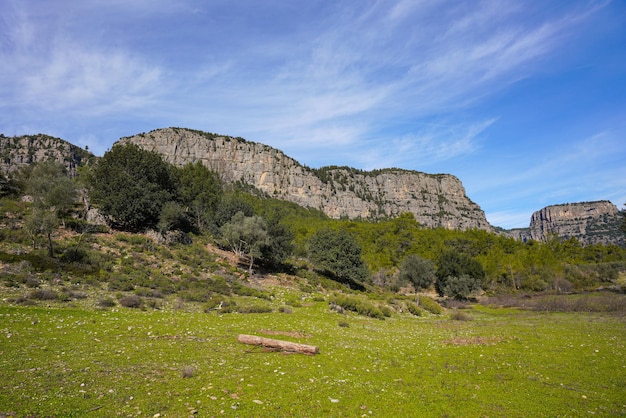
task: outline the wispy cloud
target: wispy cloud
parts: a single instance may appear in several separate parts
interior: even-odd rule
[[[1,61],[12,65],[3,65],[0,71],[0,77],[4,80],[1,92],[4,97],[10,99],[11,105],[39,110],[50,114],[54,112],[71,112],[86,116],[95,117],[137,109],[150,104],[161,82],[161,70],[124,50],[103,45],[86,45],[64,32],[63,28],[49,24],[40,26],[24,9],[16,8],[4,21],[3,36],[7,40],[0,52]],[[14,18],[16,25],[6,24],[8,18]]]

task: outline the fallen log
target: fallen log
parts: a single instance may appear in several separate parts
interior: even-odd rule
[[[250,345],[261,346],[279,350],[289,352],[294,352],[306,354],[319,354],[319,347],[315,346],[296,343],[286,341],[267,338],[252,335],[240,334],[237,339],[241,343]]]

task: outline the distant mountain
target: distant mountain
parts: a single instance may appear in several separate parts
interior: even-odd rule
[[[505,234],[520,240],[546,241],[551,234],[566,238],[574,237],[584,244],[596,243],[626,245],[626,235],[620,230],[625,214],[609,201],[571,203],[547,206],[532,215],[529,227],[506,231],[489,225],[481,208],[467,197],[461,181],[450,174],[431,174],[394,168],[371,171],[336,166],[311,169],[269,146],[237,138],[181,128],[165,128],[120,139],[118,143],[134,143],[145,149],[157,152],[167,161],[177,166],[199,161],[217,172],[225,183],[241,182],[255,187],[270,196],[321,210],[332,218],[371,219],[391,217],[410,211],[423,226],[463,230],[476,228]],[[3,173],[9,173],[27,165],[45,161],[56,161],[65,165],[71,175],[75,175],[77,167],[97,161],[97,157],[89,152],[62,139],[42,134],[10,137],[0,134],[0,168]]]
[[[320,209],[332,218],[375,218],[392,217],[410,211],[422,225],[429,227],[442,227],[450,229],[476,229],[493,230],[481,208],[467,197],[460,179],[448,174],[429,174],[395,168],[371,171],[364,171],[346,167],[326,167],[318,169],[310,169],[272,147],[242,139],[179,128],[167,128],[120,139],[119,144],[133,143],[145,149],[159,153],[167,161],[178,166],[199,161],[219,173],[225,182],[239,181],[251,185],[273,197],[297,203],[302,206]]]
[[[546,241],[551,234],[564,238],[574,237],[584,244],[616,244],[622,246],[626,244],[626,235],[620,230],[624,217],[615,205],[608,201],[595,201],[591,202],[571,203],[547,206],[540,210],[533,213],[528,231],[529,238],[539,241]]]
[[[11,137],[6,137],[0,133],[0,168],[2,173],[10,173],[17,170],[21,167],[40,162],[53,161],[59,162],[65,166],[71,176],[75,176],[78,167],[96,159],[96,157],[91,153],[62,139],[42,134]]]

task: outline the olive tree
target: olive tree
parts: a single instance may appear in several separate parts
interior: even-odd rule
[[[103,214],[108,217],[111,224],[118,229],[132,231],[155,227],[159,221],[162,210],[166,202],[175,201],[177,196],[177,182],[173,167],[167,163],[157,154],[143,149],[134,144],[118,144],[105,154],[90,173],[89,178],[92,199],[98,204]]]
[[[251,275],[255,259],[262,257],[264,247],[271,245],[270,239],[265,221],[257,215],[247,216],[242,212],[239,212],[232,217],[231,221],[223,225],[220,229],[222,238],[226,245],[240,258],[248,258],[249,262],[248,269]]]
[[[178,175],[180,186],[180,196],[183,206],[189,209],[193,217],[195,226],[199,230],[204,230],[208,228],[210,219],[214,217],[218,207],[222,194],[222,186],[218,175],[198,161],[194,164],[189,163],[178,169]]]
[[[308,256],[311,262],[315,264],[318,269],[323,270],[340,280],[350,283],[357,284],[366,279],[369,275],[368,270],[362,258],[362,249],[352,235],[348,231],[325,228],[316,232],[308,241]]]
[[[436,272],[437,279],[435,285],[437,292],[440,296],[448,296],[457,299],[465,299],[475,292],[480,290],[485,274],[483,267],[478,261],[463,253],[452,250],[442,252],[438,260],[438,266]]]
[[[399,275],[401,280],[410,282],[413,286],[416,292],[416,293],[423,289],[429,288],[434,282],[436,278],[435,269],[435,265],[431,260],[425,259],[415,254],[410,254],[403,262],[400,267]]]
[[[25,183],[25,193],[33,198],[31,213],[26,222],[26,227],[33,238],[33,245],[35,245],[35,238],[39,235],[47,236],[49,254],[50,258],[54,256],[52,234],[59,224],[64,213],[74,204],[76,197],[76,190],[74,184],[67,174],[63,165],[53,162],[46,162],[35,165]]]

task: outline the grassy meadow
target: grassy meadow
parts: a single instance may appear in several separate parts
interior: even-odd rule
[[[466,416],[470,417],[585,416],[626,416],[626,319],[623,315],[581,312],[557,313],[474,304],[463,309],[449,309],[441,315],[425,314],[419,317],[397,311],[385,321],[351,313],[342,314],[329,310],[328,295],[296,294],[278,287],[271,302],[273,313],[206,313],[190,304],[170,309],[94,308],[75,303],[39,302],[31,306],[0,302],[0,416],[176,417],[193,416],[270,417],[415,417]],[[240,332],[319,346],[319,355],[288,354],[237,343]],[[304,298],[285,309],[285,301]]]

